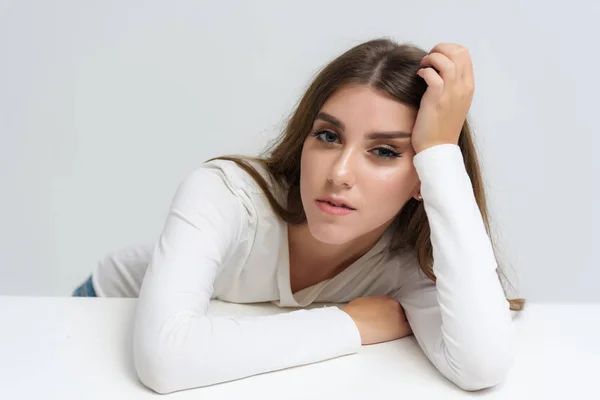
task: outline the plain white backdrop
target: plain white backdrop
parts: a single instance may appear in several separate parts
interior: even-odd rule
[[[437,42],[456,42],[469,47],[474,62],[476,89],[471,115],[481,153],[494,225],[503,253],[522,296],[537,302],[600,302],[598,266],[600,182],[598,126],[600,82],[598,49],[600,5],[589,1],[442,1],[412,2],[390,1],[144,1],[22,1],[0,1],[0,295],[69,295],[108,250],[157,238],[176,187],[185,174],[210,157],[233,153],[256,154],[277,134],[304,89],[319,68],[348,48],[368,39],[385,36],[431,49]]]

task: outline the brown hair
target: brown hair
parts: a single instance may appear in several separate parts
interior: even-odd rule
[[[377,89],[408,105],[419,108],[421,99],[427,88],[425,81],[416,74],[422,58],[429,53],[412,44],[399,44],[388,38],[381,38],[362,43],[350,49],[325,66],[316,76],[300,100],[281,134],[261,157],[225,156],[212,158],[233,161],[250,174],[262,189],[275,213],[288,224],[300,224],[306,221],[300,197],[300,162],[303,144],[312,127],[315,117],[329,96],[344,85],[353,84],[366,85]],[[396,218],[396,230],[390,246],[390,252],[408,245],[415,247],[422,271],[432,280],[436,279],[433,270],[433,256],[429,224],[423,203],[411,198],[400,211]],[[462,128],[458,143],[487,232],[491,239],[489,219],[481,171],[469,123],[467,118]],[[263,165],[275,182],[288,188],[286,205],[279,204],[265,180],[247,160],[255,161]],[[524,299],[508,299],[511,310],[521,310],[524,305]],[[508,283],[502,269],[498,267],[497,271],[502,283]]]

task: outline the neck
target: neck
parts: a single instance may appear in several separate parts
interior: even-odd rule
[[[319,241],[313,237],[306,223],[299,225],[289,225],[288,228],[290,255],[293,259],[295,264],[304,268],[311,268],[307,266],[313,266],[317,269],[316,273],[327,278],[332,277],[346,268],[370,250],[377,242],[386,230],[387,225],[345,243],[339,244],[330,244]]]

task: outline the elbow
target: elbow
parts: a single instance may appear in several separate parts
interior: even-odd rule
[[[166,394],[182,390],[205,386],[218,382],[211,370],[211,365],[201,343],[207,342],[207,329],[197,329],[210,327],[206,324],[195,324],[195,329],[190,325],[192,320],[198,323],[198,319],[191,319],[187,316],[179,317],[175,316],[167,323],[161,324],[160,328],[152,329],[146,324],[141,324],[135,328],[133,344],[133,359],[136,373],[142,384],[159,394]],[[198,339],[190,342],[189,338]]]
[[[134,363],[138,379],[148,388],[159,394],[167,394],[176,391],[175,384],[170,377],[170,373],[171,367],[169,362],[164,358],[162,354],[142,345],[140,342],[134,345]]]
[[[493,360],[490,360],[478,366],[461,371],[461,373],[453,379],[454,383],[460,388],[466,391],[477,391],[495,386],[505,380],[506,377],[510,368],[511,363],[507,362],[497,362]]]
[[[516,343],[515,328],[509,319],[509,323],[503,326],[498,326],[495,330],[494,335],[482,335],[471,341],[470,345],[459,352],[462,356],[458,358],[447,355],[446,360],[455,362],[448,362],[449,366],[455,366],[450,368],[448,378],[460,388],[466,391],[477,391],[493,387],[501,383],[506,379],[514,361]]]
[[[512,346],[502,346],[502,352],[497,351],[481,353],[478,355],[469,357],[470,361],[463,363],[463,367],[459,369],[451,380],[460,388],[466,391],[476,391],[492,387],[497,385],[505,380],[512,365],[514,356]]]
[[[137,329],[134,334],[133,349],[133,359],[136,372],[138,378],[144,386],[159,394],[166,394],[188,388],[185,376],[185,372],[186,368],[185,363],[186,358],[178,346],[169,346],[166,342],[162,341],[158,332],[151,329]]]

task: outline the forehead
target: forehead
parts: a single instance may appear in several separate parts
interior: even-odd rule
[[[387,130],[412,130],[418,112],[415,108],[400,102],[383,92],[364,85],[349,85],[336,90],[326,101],[320,111],[331,115],[342,121],[347,128]]]

